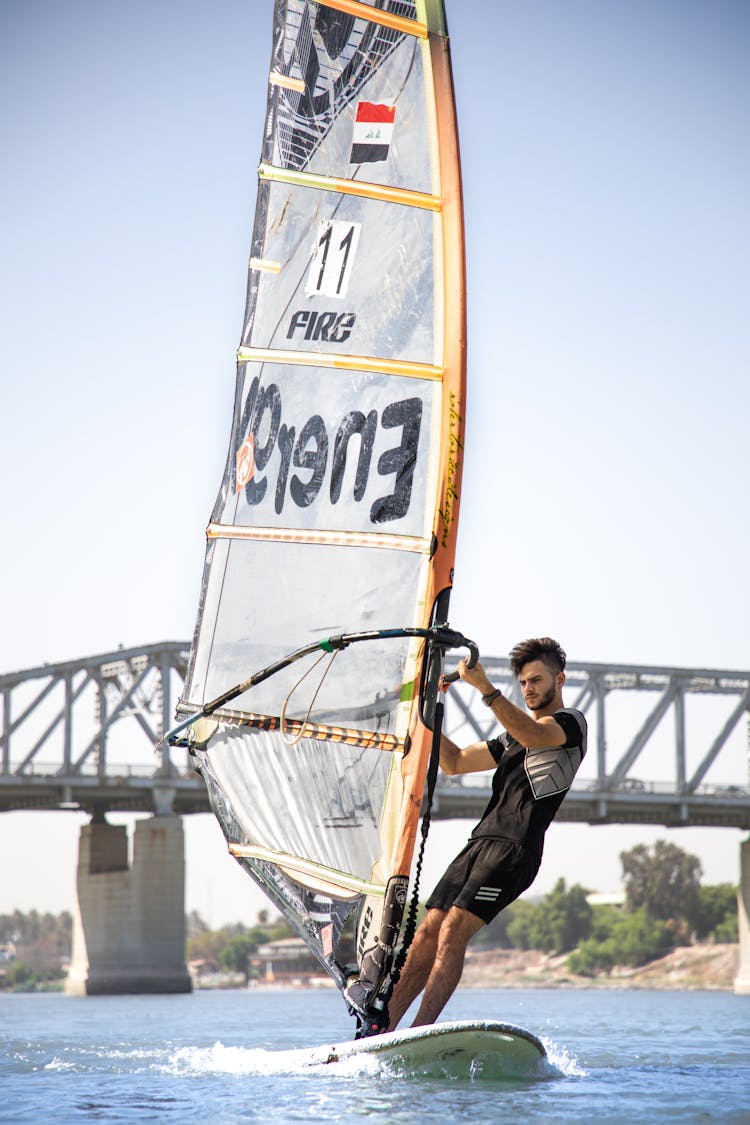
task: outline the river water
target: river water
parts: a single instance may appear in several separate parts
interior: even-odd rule
[[[352,1037],[352,1025],[337,992],[300,990],[200,992],[185,996],[74,998],[58,994],[0,995],[0,1122],[196,1122],[293,1121],[384,1122],[586,1122],[597,1121],[650,1123],[656,1121],[750,1123],[750,998],[723,992],[460,989],[444,1013],[444,1019],[490,1018],[526,1027],[544,1041],[551,1064],[544,1077],[523,1081],[399,1077],[370,1058],[309,1070],[290,1063],[285,1051]]]

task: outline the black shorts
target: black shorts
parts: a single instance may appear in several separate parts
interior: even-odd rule
[[[434,908],[447,911],[454,905],[472,913],[488,923],[531,885],[539,869],[541,857],[524,846],[505,839],[488,837],[469,840],[464,848],[448,867],[426,904],[427,909]]]

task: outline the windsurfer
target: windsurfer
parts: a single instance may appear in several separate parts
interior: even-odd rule
[[[466,659],[458,664],[459,677],[477,690],[505,731],[498,737],[460,748],[445,736],[441,739],[440,766],[449,776],[495,768],[492,797],[464,849],[449,866],[427,903],[426,915],[417,930],[400,977],[389,1002],[390,1030],[394,1029],[420,991],[425,990],[412,1027],[434,1023],[457,986],[462,973],[466,948],[471,938],[532,884],[541,863],[544,835],[567,792],[586,751],[587,725],[582,712],[564,707],[562,693],[566,655],[558,643],[547,637],[529,639],[515,646],[509,657],[530,715],[514,704],[492,685],[480,663],[469,669]]]

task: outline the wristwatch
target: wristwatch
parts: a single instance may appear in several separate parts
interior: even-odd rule
[[[504,693],[499,689],[494,689],[491,693],[482,696],[482,701],[486,706],[491,707],[494,701]]]

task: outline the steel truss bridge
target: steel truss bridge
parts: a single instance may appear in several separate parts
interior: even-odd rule
[[[209,811],[203,782],[190,768],[185,751],[154,751],[154,745],[173,722],[174,708],[185,677],[189,644],[166,642],[1,675],[2,721],[0,740],[0,811],[75,809],[99,815],[108,811],[197,813]],[[566,705],[582,709],[589,721],[589,752],[578,777],[555,819],[559,821],[612,824],[632,823],[750,829],[750,785],[748,775],[750,728],[750,672],[578,662],[567,664]],[[475,691],[459,683],[446,696],[445,732],[461,745],[491,736],[499,729]],[[432,815],[438,818],[478,818],[491,791],[488,774],[457,778],[439,777]],[[481,657],[491,681],[522,705],[506,659]]]

